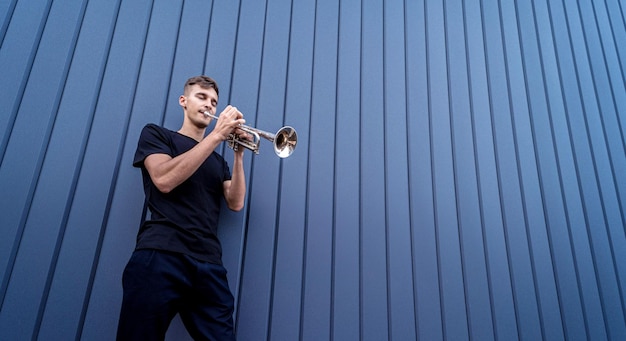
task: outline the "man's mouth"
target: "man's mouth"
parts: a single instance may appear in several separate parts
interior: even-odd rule
[[[214,115],[212,115],[210,111],[206,110],[208,111],[201,111],[201,114],[206,118],[215,118]]]

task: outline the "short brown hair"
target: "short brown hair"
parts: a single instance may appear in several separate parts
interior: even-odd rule
[[[208,89],[213,88],[216,92],[216,93],[219,97],[219,91],[218,86],[215,80],[210,77],[202,75],[201,76],[197,76],[189,78],[186,82],[184,88],[184,93],[187,94],[190,87],[194,85],[198,85],[204,89]]]

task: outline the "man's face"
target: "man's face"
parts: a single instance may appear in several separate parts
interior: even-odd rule
[[[184,109],[186,117],[197,125],[206,126],[211,122],[211,118],[204,115],[204,111],[208,111],[210,114],[215,115],[218,101],[218,96],[214,88],[205,89],[198,85],[193,85],[186,92],[186,94],[181,96],[179,100],[180,104]]]

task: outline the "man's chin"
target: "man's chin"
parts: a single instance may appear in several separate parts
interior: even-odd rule
[[[211,123],[212,119],[211,117],[207,116],[202,113],[199,114],[200,118],[198,121],[206,125],[207,126]]]
[[[193,120],[193,124],[197,127],[200,128],[205,129],[209,126],[210,122],[209,120]]]

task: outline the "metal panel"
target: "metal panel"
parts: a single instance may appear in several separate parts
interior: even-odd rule
[[[277,101],[277,109],[284,110],[284,124],[290,124],[297,128],[300,144],[296,153],[290,157],[289,162],[283,162],[279,170],[280,174],[279,203],[277,214],[277,226],[275,237],[275,247],[272,252],[273,262],[270,303],[268,339],[280,340],[300,339],[302,320],[301,316],[304,287],[304,251],[309,225],[305,222],[308,213],[307,198],[308,171],[309,163],[308,159],[311,137],[309,132],[312,95],[312,71],[315,18],[315,2],[294,1],[291,5],[284,5],[290,8],[290,18],[288,24],[282,18],[283,30],[289,31],[288,42],[287,69],[285,74],[280,73],[280,85],[286,76],[286,91],[276,91],[280,95],[284,95],[284,104]],[[239,325],[243,326],[247,323],[240,319]],[[272,86],[268,85],[271,92]]]
[[[406,55],[396,51],[403,51],[406,40],[405,33],[404,6],[402,2],[383,2],[383,18],[397,18],[393,20],[384,20],[383,26],[384,72],[383,94],[384,98],[384,127],[385,163],[385,223],[387,227],[386,235],[388,266],[388,274],[389,338],[411,340],[417,338],[414,304],[415,300],[413,287],[414,281],[412,263],[407,261],[412,258],[410,213],[409,206],[409,189],[406,185],[409,179],[408,168],[408,141],[406,87]]]
[[[246,153],[244,165],[249,186],[245,210],[239,212],[222,211],[219,230],[231,287],[236,299],[236,329],[241,340],[574,339],[626,339],[626,246],[624,206],[626,162],[626,90],[624,73],[626,25],[619,0],[541,1],[511,2],[491,0],[361,1],[206,1],[202,0],[82,1],[13,0],[0,4],[0,189],[0,274],[0,339],[113,340],[121,298],[121,273],[133,248],[138,225],[144,213],[140,173],[130,165],[141,127],[150,121],[176,130],[183,118],[177,100],[185,80],[195,74],[211,74],[220,84],[220,108],[232,103],[245,113],[248,124],[270,132],[288,124],[297,128],[300,142],[294,156],[278,160],[265,140],[257,157]],[[191,339],[177,317],[168,332],[167,340]],[[222,146],[219,151],[232,161],[232,151]]]
[[[247,224],[244,232],[241,256],[240,289],[236,294],[237,300],[237,317],[236,322],[238,329],[243,319],[248,327],[239,329],[238,337],[244,339],[267,335],[270,309],[272,277],[272,254],[276,225],[277,164],[272,166],[273,173],[260,173],[251,167],[258,162],[250,158],[245,160],[246,170],[249,181],[246,215]],[[263,71],[264,43],[268,13],[267,2],[257,1],[242,1],[240,5],[236,49],[238,53],[234,59],[230,102],[246,114],[247,125],[255,126],[260,114],[259,101],[261,75]],[[264,149],[266,158],[271,155]],[[256,200],[260,205],[251,205]],[[281,83],[284,78],[277,76]],[[267,195],[263,192],[270,190]]]
[[[387,255],[387,229],[385,211],[385,171],[384,80],[383,1],[370,1],[362,4],[361,33],[361,94],[359,128],[362,137],[358,152],[360,157],[358,167],[360,182],[360,260],[361,330],[361,340],[385,340],[389,335],[388,268]]]
[[[464,12],[470,8],[471,4],[448,2],[445,9],[445,16],[448,28],[446,38],[448,73],[451,120],[450,118],[451,144],[453,159],[453,169],[456,189],[457,213],[461,263],[465,283],[468,332],[471,339],[489,340],[494,338],[494,318],[489,305],[483,304],[490,301],[488,275],[486,261],[487,255],[483,238],[484,234],[480,207],[477,168],[474,120],[475,112],[471,98],[473,91],[470,49],[472,32],[467,32],[471,23]]]
[[[337,93],[334,137],[335,141],[334,172],[334,199],[332,287],[331,337],[336,340],[359,340],[361,335],[360,315],[354,313],[360,309],[360,252],[360,225],[361,220],[360,193],[360,185],[361,179],[358,167],[360,156],[356,150],[363,140],[359,127],[361,100],[360,92],[361,52],[362,40],[353,38],[360,36],[362,4],[358,1],[343,1],[339,3],[338,42],[340,47],[337,52]]]
[[[13,329],[15,339],[28,338],[37,331],[49,290],[52,272],[48,270],[54,267],[64,229],[62,222],[64,201],[69,193],[67,179],[62,172],[57,172],[60,162],[72,153],[70,149],[59,150],[50,145],[51,132],[59,114],[59,97],[62,92],[76,40],[79,20],[84,8],[82,2],[67,2],[61,1],[47,8],[43,18],[34,18],[42,21],[37,42],[31,53],[30,68],[21,99],[16,104],[16,112],[2,161],[0,172],[1,186],[10,195],[3,195],[2,203],[3,211],[1,224],[5,241],[14,243],[3,248],[3,253],[10,252],[5,259],[9,262],[6,268],[1,268],[4,274],[1,290],[0,330]]]
[[[308,180],[303,271],[301,322],[301,338],[307,340],[330,339],[332,315],[332,251],[332,245],[334,226],[333,222],[334,212],[333,198],[334,194],[335,144],[335,130],[337,77],[338,21],[339,7],[337,1],[327,0],[316,1],[313,55],[311,101],[307,182]]]

